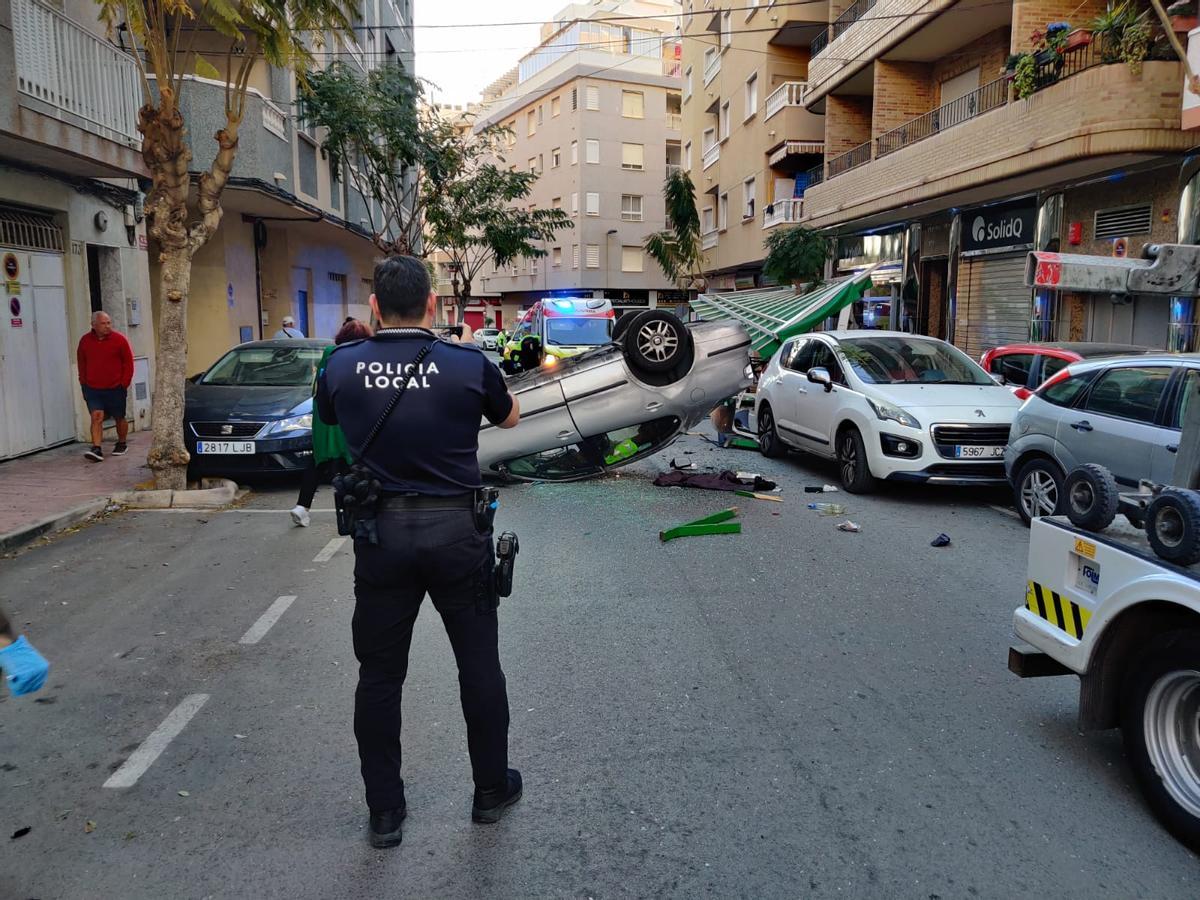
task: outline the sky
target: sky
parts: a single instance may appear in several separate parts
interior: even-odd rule
[[[538,43],[540,31],[539,25],[501,25],[506,22],[546,21],[569,0],[522,0],[518,3],[501,0],[414,0],[415,23],[416,75],[437,85],[434,95],[436,102],[463,104],[477,99],[481,90],[517,63],[518,59]],[[494,22],[494,27],[438,28],[421,27],[429,25],[451,25]]]

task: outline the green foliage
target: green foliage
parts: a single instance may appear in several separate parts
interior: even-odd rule
[[[1016,64],[1014,79],[1014,91],[1017,98],[1022,99],[1026,98],[1037,90],[1037,65],[1032,54],[1023,54]]]
[[[663,189],[668,226],[666,230],[651,234],[644,241],[643,249],[659,266],[668,278],[685,288],[700,277],[703,254],[701,247],[700,218],[696,207],[694,186],[688,173],[679,170],[667,175]]]
[[[832,247],[828,238],[820,232],[800,226],[774,230],[764,243],[767,254],[763,267],[763,273],[781,283],[796,282],[818,283],[823,279],[825,263],[832,255]]]
[[[1110,0],[1104,12],[1097,16],[1091,23],[1093,38],[1100,41],[1102,62],[1115,63],[1122,59],[1122,44],[1125,30],[1139,19],[1137,11],[1127,0],[1115,3]]]

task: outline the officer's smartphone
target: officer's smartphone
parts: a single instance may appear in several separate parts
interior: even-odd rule
[[[461,325],[449,326],[439,329],[439,336],[448,340],[451,336],[461,338],[463,333],[463,329]]]

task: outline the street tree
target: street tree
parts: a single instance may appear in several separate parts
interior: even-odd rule
[[[694,185],[688,173],[680,170],[667,175],[663,188],[668,228],[650,235],[644,240],[644,250],[659,266],[667,277],[683,289],[703,289],[704,283],[700,220],[696,205]]]
[[[187,310],[193,257],[215,233],[222,219],[221,196],[234,167],[250,78],[255,64],[263,63],[304,72],[313,57],[310,36],[348,30],[350,4],[345,0],[208,0],[194,5],[187,0],[98,0],[100,18],[112,32],[123,26],[134,45],[132,57],[138,62],[144,98],[138,119],[142,153],[152,183],[145,202],[149,229],[159,246],[161,306],[158,315],[158,346],[153,404],[153,436],[147,460],[159,488],[184,489],[189,455],[182,440],[187,348]],[[193,152],[181,106],[185,93],[194,90],[193,72],[223,85],[224,124],[214,135],[216,147],[210,164],[193,184],[192,169]]]
[[[818,283],[824,278],[825,264],[831,255],[832,250],[830,240],[820,232],[800,226],[773,231],[765,242],[766,256],[763,266],[763,273],[783,284],[790,282],[799,290],[801,285]]]
[[[309,76],[302,92],[301,115],[307,123],[327,129],[321,149],[336,171],[348,170],[350,185],[365,199],[369,224],[376,247],[385,255],[424,255],[423,241],[427,204],[441,193],[447,180],[468,164],[461,139],[452,123],[445,121],[424,99],[424,84],[394,64],[374,69],[364,77],[351,67],[339,61]]]
[[[519,258],[532,259],[547,256],[546,250],[540,244],[553,241],[559,231],[574,227],[571,218],[562,208],[538,208],[524,204],[539,176],[536,172],[503,168],[491,159],[498,131],[486,130],[477,135],[456,131],[457,145],[451,152],[466,164],[425,200],[427,246],[446,255],[460,323],[472,298],[474,280],[491,264],[501,269]]]

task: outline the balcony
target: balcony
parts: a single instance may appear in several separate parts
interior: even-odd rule
[[[876,159],[880,158],[1003,105],[1007,104],[1009,90],[1007,78],[1000,78],[976,90],[944,105],[878,137],[876,141]]]
[[[799,223],[803,214],[803,198],[790,198],[775,201],[763,209],[763,230],[783,224],[795,224]]]
[[[872,141],[867,142],[828,161],[828,177],[831,179],[850,170],[871,162]]]
[[[868,12],[875,7],[877,0],[858,0],[849,7],[834,21],[830,27],[815,38],[810,45],[810,55],[815,56],[827,47],[829,43],[841,35]]]
[[[702,166],[703,170],[707,170],[719,160],[720,156],[720,143],[715,143],[705,150],[702,157]]]
[[[682,115],[679,113],[667,113],[665,124],[668,131],[680,131],[682,128]]]
[[[680,174],[683,170],[681,165],[675,164],[666,164],[666,177],[669,178],[675,175]]]
[[[803,106],[803,97],[807,87],[806,82],[784,82],[766,98],[765,107],[765,119],[768,120],[787,107]]]
[[[970,203],[1068,179],[1082,179],[1112,171],[1114,160],[1145,159],[1185,152],[1195,145],[1195,135],[1181,129],[1182,66],[1176,62],[1146,60],[1140,76],[1132,76],[1126,64],[1094,65],[1064,76],[1087,59],[1064,60],[1061,72],[1045,72],[1045,82],[1027,98],[1012,100],[945,127],[895,149],[890,138],[883,144],[887,152],[873,160],[859,148],[829,162],[829,178],[822,183],[810,181],[805,191],[805,221],[810,227],[822,228],[866,218],[890,216],[902,208],[910,215]]]
[[[716,248],[718,244],[719,233],[716,229],[702,234],[701,239],[701,249],[706,251]]]
[[[714,53],[709,56],[704,67],[703,84],[706,86],[714,79],[721,69],[721,53]]]
[[[668,77],[678,78],[682,78],[683,72],[682,61],[677,59],[663,59],[662,74]]]
[[[141,144],[136,122],[142,94],[137,65],[133,58],[39,0],[12,0],[15,62],[18,94],[33,101],[31,107],[36,111],[72,124],[93,134],[132,147]]]
[[[809,187],[823,183],[825,176],[825,167],[823,163],[809,170],[805,173],[806,185]]]

